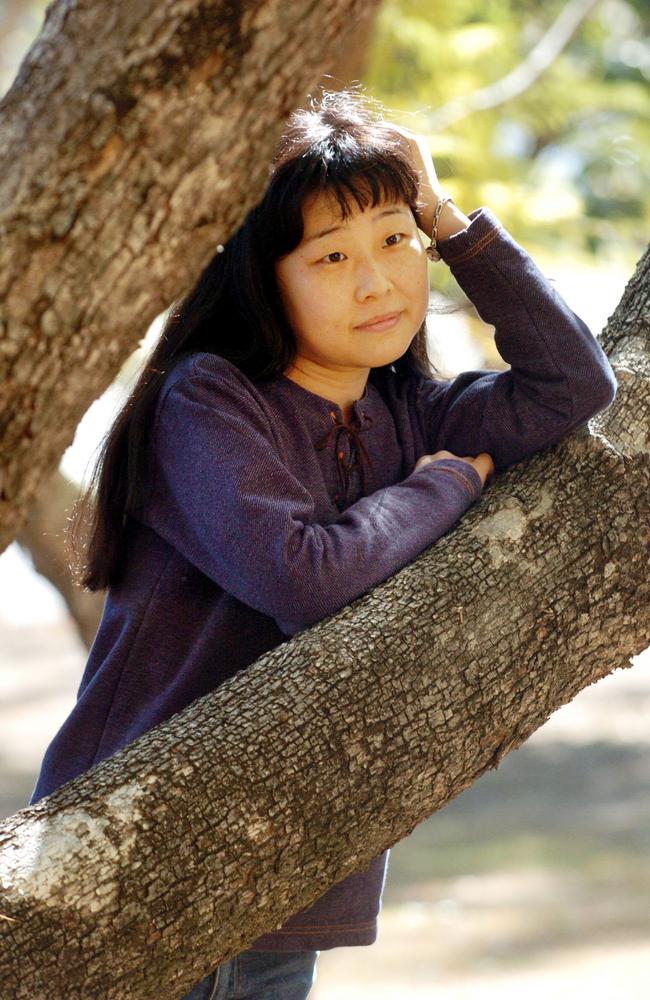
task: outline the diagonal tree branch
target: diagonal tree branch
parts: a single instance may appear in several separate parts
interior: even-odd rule
[[[488,85],[451,100],[426,116],[426,128],[433,135],[477,111],[486,110],[508,102],[531,87],[550,66],[569,43],[583,22],[601,0],[569,0],[556,19],[522,62],[500,79]]]

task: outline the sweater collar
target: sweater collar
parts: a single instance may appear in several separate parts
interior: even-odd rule
[[[376,388],[371,382],[367,380],[362,396],[353,402],[352,411],[353,419],[349,425],[345,424],[341,407],[335,402],[308,389],[281,373],[278,377],[278,384],[286,395],[292,396],[299,400],[301,404],[316,415],[322,418],[328,425],[330,420],[338,425],[365,427],[373,422],[373,413],[376,406],[378,393]]]

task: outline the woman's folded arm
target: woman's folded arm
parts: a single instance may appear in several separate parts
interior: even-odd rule
[[[451,380],[418,379],[415,396],[432,452],[444,448],[458,455],[490,453],[498,471],[553,443],[611,404],[616,394],[617,382],[609,361],[585,323],[570,308],[526,252],[509,235],[489,209],[482,207],[469,213],[472,225],[440,243],[440,253],[482,319],[495,327],[495,344],[509,371],[468,371]]]
[[[338,610],[399,570],[450,528],[481,495],[481,479],[473,467],[457,458],[425,465],[399,483],[360,499],[327,524],[314,523],[314,498],[281,459],[274,444],[265,412],[237,380],[210,375],[179,378],[161,401],[153,441],[154,481],[150,494],[138,516],[222,588],[250,606],[273,617],[285,634],[293,634]]]

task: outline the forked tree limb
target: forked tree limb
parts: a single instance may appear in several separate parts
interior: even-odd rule
[[[521,62],[501,78],[489,84],[454,98],[429,113],[426,118],[427,129],[432,135],[440,132],[475,112],[497,107],[514,99],[531,87],[554,62],[571,41],[586,19],[602,0],[568,0],[553,23]]]

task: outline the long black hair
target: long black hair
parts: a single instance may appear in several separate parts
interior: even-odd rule
[[[296,339],[283,311],[275,276],[275,263],[301,243],[303,232],[302,204],[307,195],[324,189],[335,195],[343,220],[349,216],[353,199],[362,210],[388,200],[407,202],[416,217],[423,207],[418,198],[418,178],[405,154],[399,136],[383,116],[381,107],[357,86],[345,91],[322,91],[318,98],[311,98],[309,108],[293,112],[276,147],[266,193],[223,247],[218,247],[191,290],[169,309],[159,340],[151,352],[136,383],[101,444],[89,486],[74,509],[70,534],[72,575],[89,591],[101,590],[120,581],[125,563],[128,516],[136,511],[145,494],[145,454],[158,392],[170,371],[187,353],[207,351],[228,359],[253,381],[269,380],[287,371],[296,353]],[[391,364],[370,371],[369,379],[386,368],[401,376],[416,373],[432,378],[436,373],[428,354],[424,321],[405,353]]]

